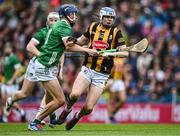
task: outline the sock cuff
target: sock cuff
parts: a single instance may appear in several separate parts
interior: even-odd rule
[[[40,124],[41,122],[41,120],[40,120],[36,118],[35,118],[33,122],[33,123]]]

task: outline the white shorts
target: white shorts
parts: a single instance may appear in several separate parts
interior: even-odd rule
[[[37,58],[34,63],[35,69],[34,68],[35,72],[35,76],[38,80],[39,81],[45,81],[54,80],[58,78],[56,77],[58,72],[58,70],[57,66],[49,67],[44,66],[44,65],[37,61]]]
[[[30,81],[35,81],[33,82],[38,81],[38,79],[35,74],[35,57],[33,57],[30,61],[27,68],[25,75],[24,79],[25,78],[28,79]]]
[[[10,85],[2,84],[1,87],[1,92],[4,93],[10,94],[14,94],[18,91],[19,87],[19,85],[18,84]]]
[[[97,71],[91,69],[84,66],[82,66],[80,73],[83,77],[91,83],[98,87],[102,89],[104,89],[105,85],[105,84],[107,81],[109,77],[109,76],[108,74],[104,74],[99,72],[95,72]]]
[[[110,86],[110,91],[112,92],[116,92],[125,91],[125,85],[123,81],[121,80],[113,80],[112,84]]]

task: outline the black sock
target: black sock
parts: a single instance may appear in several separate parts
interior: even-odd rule
[[[33,123],[40,124],[42,122],[40,120],[36,119],[34,119]]]
[[[89,111],[84,107],[83,107],[78,114],[78,118],[84,117],[83,116],[91,113],[91,111]]]
[[[67,106],[67,108],[68,110],[72,108],[73,104],[78,100],[76,99],[69,99]]]
[[[55,113],[51,113],[50,116],[50,120],[55,120],[56,118],[56,114]]]

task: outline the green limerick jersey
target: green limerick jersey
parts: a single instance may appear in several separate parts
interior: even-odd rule
[[[9,56],[5,57],[3,64],[4,62],[4,76],[5,78],[4,83],[6,83],[12,78],[14,73],[17,68],[20,68],[21,65],[19,60],[17,56],[13,54],[12,54]]]
[[[49,28],[45,27],[40,29],[34,34],[33,39],[39,44],[35,47],[40,51],[41,51],[41,48],[44,43],[45,43],[45,39],[48,32],[48,29]]]
[[[59,61],[59,60],[61,56],[64,52],[65,48],[65,46],[62,39],[65,37],[70,36],[72,33],[72,29],[70,25],[64,20],[61,20],[55,23],[49,30],[47,35],[46,38],[45,44],[42,46],[42,50],[40,54],[37,58],[38,61],[42,64],[48,67],[52,67],[53,66],[58,65]]]

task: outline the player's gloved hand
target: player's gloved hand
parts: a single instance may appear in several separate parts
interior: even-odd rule
[[[77,43],[77,38],[71,36],[67,38],[66,42],[70,42]]]

